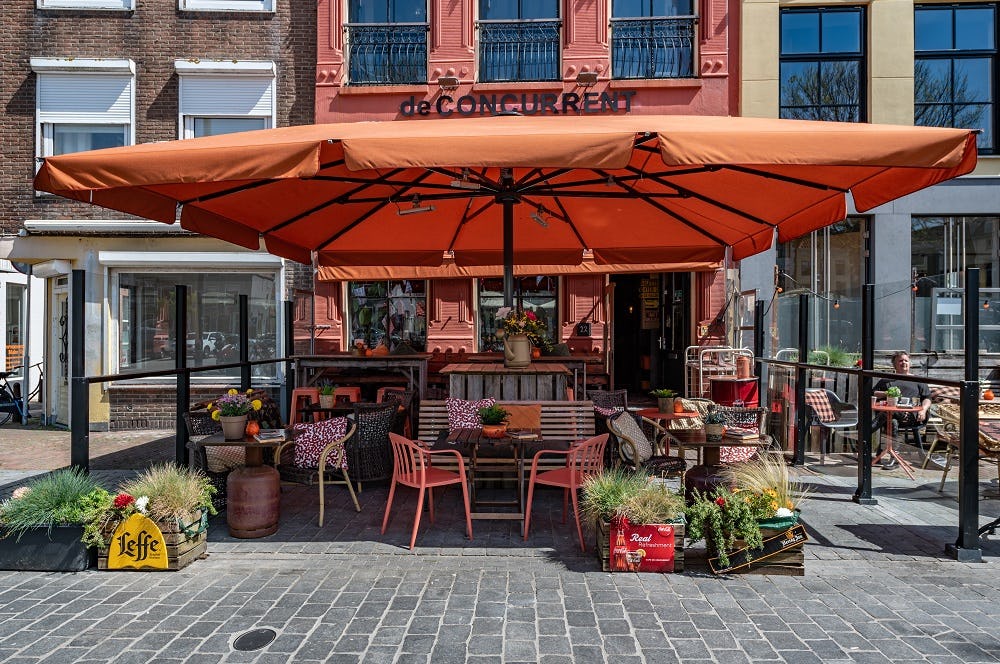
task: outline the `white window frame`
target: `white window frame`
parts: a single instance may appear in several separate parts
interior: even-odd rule
[[[30,58],[31,69],[36,75],[35,124],[35,155],[39,158],[53,155],[53,125],[81,124],[92,125],[125,126],[125,145],[135,145],[135,63],[130,59],[46,58]],[[57,109],[44,107],[45,76],[68,76],[78,80],[95,79],[99,77],[114,77],[120,79],[128,78],[126,93],[128,97],[125,112],[114,115],[109,111],[104,113],[98,111],[82,112],[70,102]],[[41,161],[36,158],[36,171]],[[43,195],[40,191],[35,195]]]
[[[179,78],[178,101],[178,125],[179,139],[194,138],[194,123],[197,118],[264,118],[266,128],[276,127],[276,64],[271,61],[205,61],[197,59],[184,60],[174,60],[175,70]],[[197,88],[209,80],[216,91],[226,88],[227,79],[233,88],[242,83],[246,86],[248,94],[239,99],[220,99],[221,95],[213,94],[209,97],[199,99]]]
[[[168,272],[188,274],[210,273],[271,272],[275,273],[275,286],[274,295],[279,322],[276,326],[277,348],[284,348],[283,328],[281,324],[283,287],[285,276],[284,262],[279,257],[259,252],[157,252],[99,251],[98,261],[104,272],[104,287],[106,293],[117,293],[119,289],[119,274],[124,273],[145,273]],[[108,349],[120,348],[120,311],[117,297],[111,297],[105,300],[109,314],[108,337]],[[120,373],[120,358],[117,352],[108,352],[105,358],[105,369],[109,374]],[[278,383],[284,380],[284,370],[281,365],[275,368]],[[174,377],[163,379],[151,378],[142,380],[150,382],[172,382]],[[217,376],[202,379],[209,382],[218,380]]]
[[[83,9],[90,10],[123,11],[134,11],[135,7],[135,0],[36,0],[36,8],[40,10],[79,10]]]
[[[274,13],[275,9],[274,0],[178,0],[180,11],[210,11],[243,12]]]

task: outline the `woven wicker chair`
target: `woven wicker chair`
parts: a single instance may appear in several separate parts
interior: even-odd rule
[[[946,463],[939,486],[939,492],[943,490],[947,475],[953,465],[953,460],[958,457],[960,446],[960,410],[958,404],[948,403],[942,403],[936,405],[937,413],[945,425],[938,428],[938,440],[935,445],[942,441],[946,446]],[[1000,479],[1000,433],[995,426],[983,427],[985,422],[981,421],[978,434],[979,452],[979,459],[993,461],[997,466],[998,479]],[[991,425],[996,424],[996,418],[1000,418],[1000,409],[992,404],[980,404],[980,418],[986,417]],[[931,451],[936,448],[932,446]]]
[[[670,437],[666,430],[647,418],[636,419],[633,413],[626,411],[607,419],[607,426],[612,436],[616,438],[620,462],[633,469],[641,468],[653,476],[662,477],[678,477],[683,485],[683,477],[687,467],[685,460],[681,456],[668,456]],[[640,424],[641,419],[643,425],[651,425],[656,431],[655,437],[648,437]]]
[[[345,445],[348,455],[348,464],[359,491],[363,488],[361,482],[391,479],[393,469],[392,449],[389,440],[389,435],[398,412],[398,404],[394,401],[381,404],[354,404],[353,418],[358,431]]]
[[[340,456],[345,453],[343,449],[348,441],[356,434],[357,426],[349,421],[345,437],[329,442],[320,453],[319,467],[300,466],[295,464],[295,441],[291,440],[282,444],[275,450],[276,466],[282,481],[308,485],[319,484],[319,526],[323,527],[325,503],[324,486],[330,484],[346,484],[357,512],[361,511],[349,474],[350,463],[347,470],[341,467]]]
[[[207,477],[216,490],[212,500],[213,505],[217,511],[225,510],[227,503],[227,480],[230,470],[220,471],[211,471],[206,446],[199,444],[202,438],[221,432],[221,425],[218,421],[213,419],[208,411],[192,411],[182,414],[184,419],[189,439],[187,446],[190,458],[189,467],[202,471]]]
[[[587,392],[588,396],[596,408],[613,409],[626,409],[628,405],[628,395],[627,390],[617,390],[613,391],[597,390]]]
[[[415,395],[415,391],[401,388],[383,388],[379,391],[382,392],[381,397],[378,401],[380,403],[388,403],[394,400],[397,404],[398,408],[392,427],[392,431],[407,438],[411,438],[412,431],[410,422],[410,418],[412,405]]]

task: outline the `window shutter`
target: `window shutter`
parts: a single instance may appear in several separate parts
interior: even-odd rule
[[[80,73],[46,73],[38,75],[38,117],[41,122],[90,122],[131,124],[134,81],[132,75]]]
[[[198,76],[181,76],[181,114],[192,116],[273,116],[273,77],[223,76]]]

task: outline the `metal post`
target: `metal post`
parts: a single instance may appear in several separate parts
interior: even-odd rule
[[[85,373],[86,324],[85,319],[85,270],[73,270],[71,277],[71,379],[71,412],[70,416],[71,428],[71,465],[81,469],[85,472],[89,472],[89,386]]]
[[[284,303],[284,357],[290,358],[295,354],[294,335],[295,302],[287,299]],[[295,364],[291,360],[287,359],[285,363],[285,379],[281,405],[283,413],[290,413],[290,408],[293,390],[296,386],[296,375]]]
[[[505,197],[502,202],[503,218],[503,279],[504,307],[513,307],[514,301],[514,282],[513,265],[514,259],[513,234],[514,230],[513,217],[514,201]]]
[[[961,561],[978,562],[982,560],[978,531],[979,525],[979,456],[978,452],[979,362],[979,268],[967,268],[965,272],[965,377],[961,388],[960,417],[961,436],[959,458],[959,532],[955,545],[946,545],[946,552]]]
[[[858,464],[857,473],[858,481],[857,488],[852,500],[860,504],[867,505],[877,504],[877,500],[872,497],[872,478],[871,471],[872,449],[871,442],[873,434],[871,400],[873,391],[871,378],[863,374],[859,378],[859,423]],[[861,359],[863,372],[872,372],[874,360],[874,285],[869,283],[862,287],[862,346]]]
[[[758,395],[764,395],[765,375],[765,365],[759,361],[764,353],[765,340],[764,331],[765,320],[764,315],[764,303],[756,298],[754,308],[754,322],[753,349],[756,365],[755,372],[758,377]]]
[[[799,338],[798,349],[798,366],[796,370],[796,436],[792,462],[793,466],[804,464],[808,427],[807,409],[805,403],[805,393],[807,377],[807,372],[802,365],[808,362],[809,303],[807,294],[800,294],[798,305],[799,324],[798,329]]]
[[[242,293],[239,297],[239,337],[240,341],[239,350],[239,360],[241,364],[241,390],[245,391],[251,387],[251,368],[248,363],[249,361],[249,339],[248,296]]]
[[[187,369],[186,353],[187,319],[187,286],[176,284],[175,291],[174,333],[175,343],[176,395],[175,450],[175,463],[185,467],[188,463],[188,455],[187,444],[189,439],[186,425],[183,416],[190,408],[190,373]],[[195,344],[196,350],[199,343],[197,339]]]

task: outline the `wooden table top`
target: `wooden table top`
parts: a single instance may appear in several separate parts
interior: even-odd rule
[[[770,444],[765,438],[760,437],[749,439],[740,439],[723,437],[721,441],[711,441],[707,440],[704,428],[697,429],[686,429],[668,430],[669,434],[676,439],[679,444],[684,447],[761,447]]]
[[[645,408],[637,411],[640,416],[646,417],[651,419],[668,420],[690,418],[700,417],[700,413],[696,411],[672,412],[662,412],[657,408]]]

